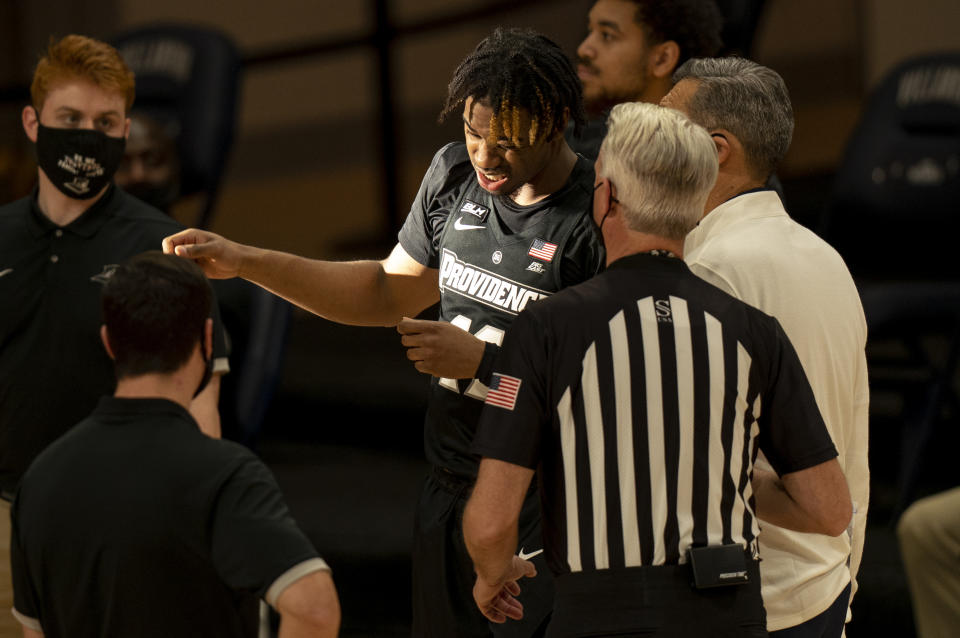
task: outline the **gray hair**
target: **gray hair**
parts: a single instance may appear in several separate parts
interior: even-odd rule
[[[611,110],[608,120],[608,132],[600,148],[601,160],[597,176],[607,178],[617,187],[617,197],[624,210],[627,226],[633,230],[671,239],[683,239],[702,217],[706,200],[715,182],[718,170],[717,153],[714,143],[705,129],[695,124],[680,112],[646,103],[630,102],[617,105]]]
[[[794,127],[793,111],[787,88],[781,76],[771,69],[740,57],[690,59],[673,73],[674,84],[688,78],[699,83],[687,106],[688,115],[696,122],[709,129],[725,129],[737,137],[744,149],[748,165],[755,173],[754,177],[765,180],[774,172],[790,146]]]

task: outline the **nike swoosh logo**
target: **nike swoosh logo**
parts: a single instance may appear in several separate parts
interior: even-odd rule
[[[524,553],[524,549],[522,547],[518,555],[521,560],[528,560],[543,553],[544,549],[540,549],[529,553]]]
[[[1,271],[0,272],[0,277],[2,277],[9,274],[13,272],[13,268],[8,268]]]
[[[462,223],[462,216],[455,221],[455,229],[459,230],[480,229],[486,228],[485,226],[479,225],[471,225]]]

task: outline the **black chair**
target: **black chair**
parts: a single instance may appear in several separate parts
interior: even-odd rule
[[[181,166],[180,197],[201,193],[205,196],[203,207],[194,225],[204,228],[209,226],[227,159],[233,143],[236,124],[236,106],[239,96],[241,65],[240,54],[228,36],[214,29],[175,24],[157,24],[131,30],[113,39],[113,43],[136,76],[136,109],[141,109],[164,120],[176,122],[178,130],[177,142]]]
[[[960,118],[960,52],[911,58],[892,70],[870,96],[838,170],[835,187],[819,231],[845,257],[860,290],[870,335],[869,360],[872,392],[888,390],[900,395],[903,403],[897,497],[892,521],[915,499],[927,445],[947,415],[958,419],[960,405],[954,385],[960,359],[960,268],[954,256],[957,233],[960,228]]]

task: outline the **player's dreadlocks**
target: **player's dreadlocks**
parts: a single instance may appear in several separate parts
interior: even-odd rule
[[[454,112],[470,97],[488,103],[493,112],[490,124],[491,142],[504,137],[519,145],[533,145],[563,131],[565,112],[569,114],[577,133],[585,121],[581,85],[571,62],[554,42],[533,30],[498,28],[486,38],[461,62],[448,86],[448,95],[440,117],[441,121]],[[521,110],[530,115],[529,131],[521,131]]]

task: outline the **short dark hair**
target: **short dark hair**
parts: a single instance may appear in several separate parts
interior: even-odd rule
[[[102,317],[107,330],[118,379],[152,373],[171,373],[187,362],[197,343],[202,341],[206,319],[211,316],[212,294],[210,285],[201,269],[191,261],[157,251],[150,251],[134,256],[114,270],[103,287],[101,298]]]
[[[678,44],[680,51],[677,66],[692,58],[713,57],[718,53],[722,45],[721,33],[723,26],[723,18],[714,0],[631,0],[636,6],[635,22],[643,28],[649,44],[657,44],[672,40]]]
[[[448,86],[448,94],[440,117],[441,121],[471,98],[488,103],[493,112],[490,130],[491,137],[506,137],[518,144],[534,144],[563,132],[566,112],[578,132],[585,122],[581,84],[572,63],[556,43],[531,29],[498,29],[482,41],[458,66]],[[519,108],[529,113],[531,125],[528,131],[518,131]]]

